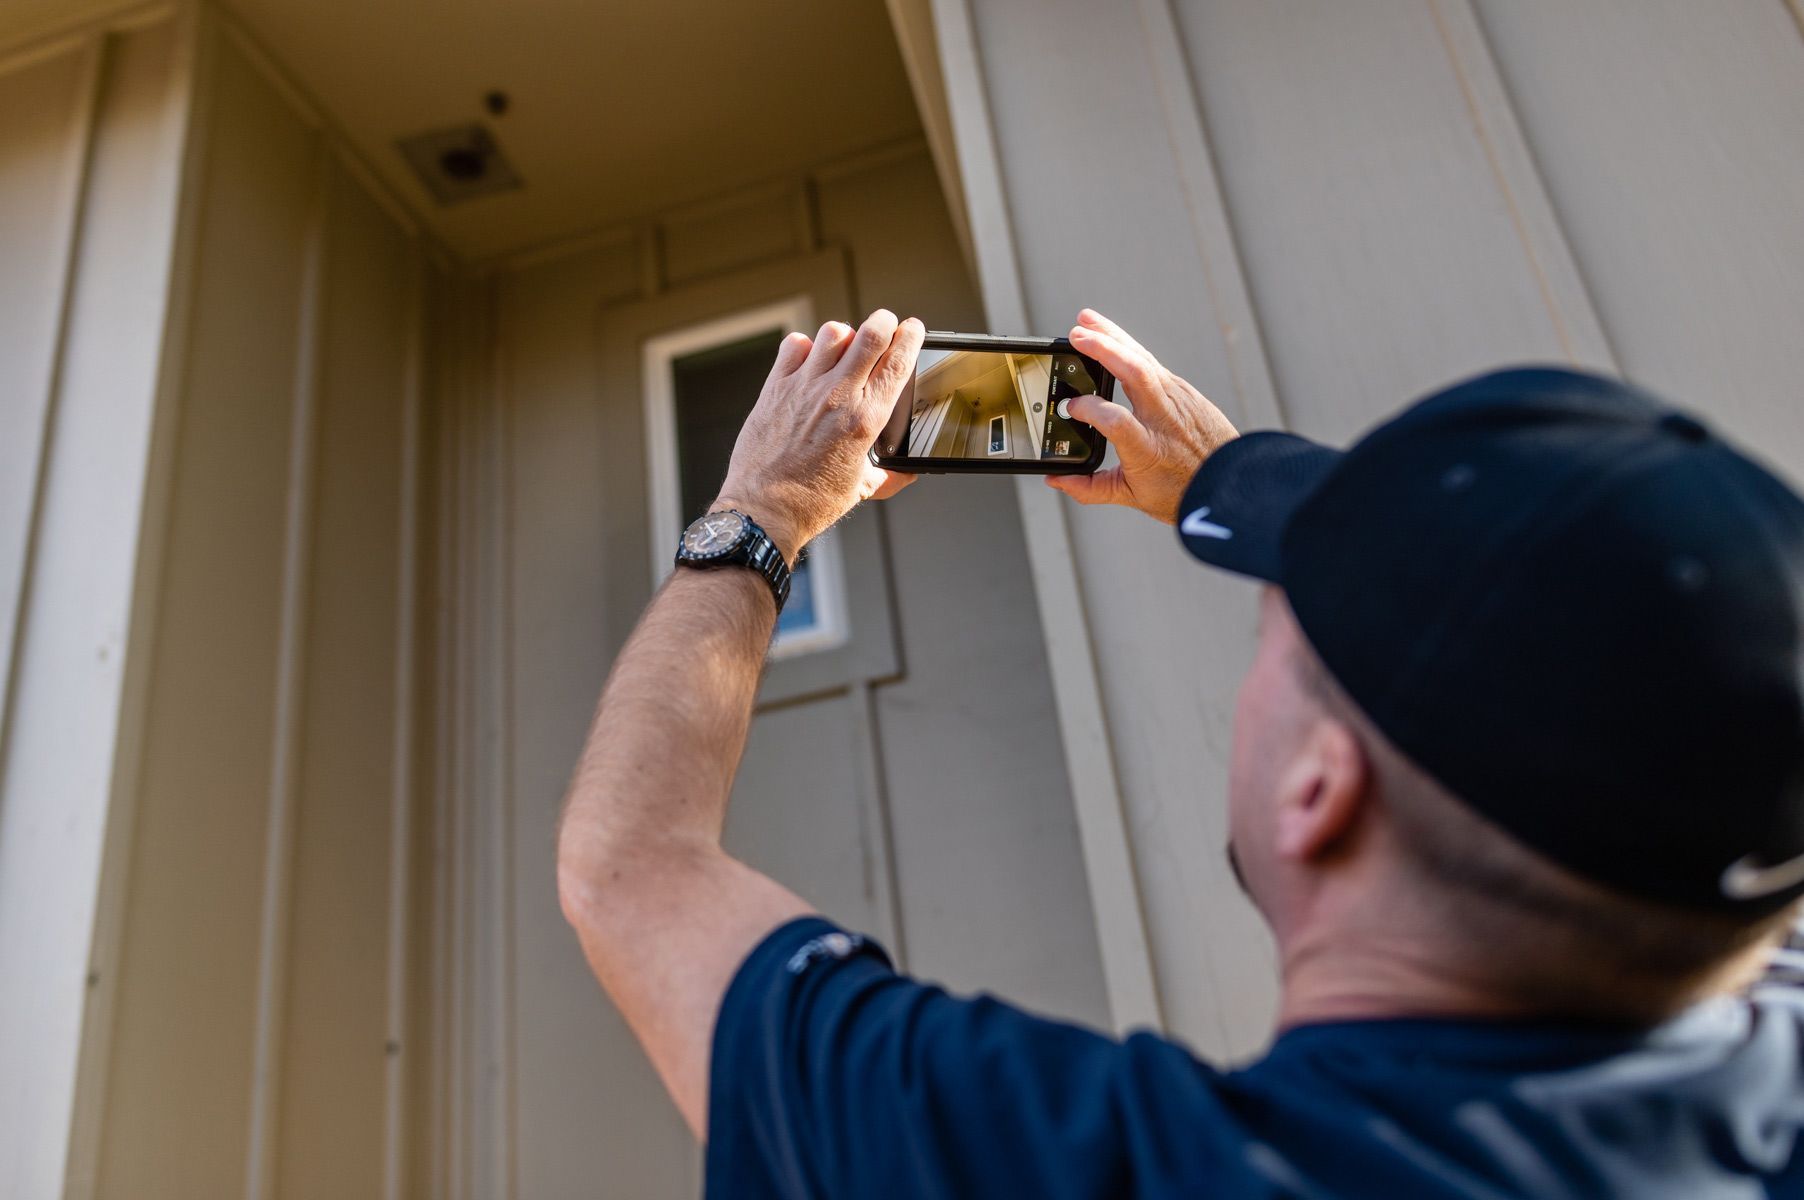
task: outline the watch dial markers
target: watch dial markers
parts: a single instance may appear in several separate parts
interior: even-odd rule
[[[708,513],[690,525],[683,535],[684,548],[692,555],[712,555],[726,551],[739,541],[745,527],[745,518],[734,512]]]

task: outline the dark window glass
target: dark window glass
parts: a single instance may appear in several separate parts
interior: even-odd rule
[[[685,524],[704,512],[719,493],[738,433],[758,396],[785,331],[776,329],[678,358],[671,363],[682,517]],[[814,628],[818,620],[812,574],[805,561],[795,565],[790,598],[778,620],[778,634]]]
[[[779,327],[748,338],[677,358],[671,363],[683,523],[702,514],[719,492],[739,429],[756,401],[784,333]]]

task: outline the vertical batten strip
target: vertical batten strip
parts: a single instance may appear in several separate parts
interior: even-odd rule
[[[203,206],[196,200],[206,164],[215,58],[210,30],[194,3],[180,6],[169,73],[170,89],[159,137],[168,150],[169,177],[156,183],[173,194],[162,302],[164,317],[156,371],[135,572],[125,644],[120,711],[90,962],[91,987],[83,1017],[82,1051],[70,1148],[65,1200],[89,1200],[98,1193],[102,1118],[111,1071],[125,905],[142,778],[144,738],[162,591],[162,566],[168,543],[168,517],[175,476],[175,447],[189,358],[196,260]]]
[[[1112,1022],[1117,1030],[1164,1025],[1143,908],[1091,638],[1066,521],[1058,496],[1027,475],[1016,479],[1068,774],[1074,801]],[[968,0],[933,0],[935,24],[977,254],[979,282],[991,327],[1023,328],[1028,324],[1026,304]]]
[[[433,814],[431,870],[432,920],[432,987],[430,999],[433,1048],[427,1075],[429,1114],[426,1161],[429,1195],[452,1197],[449,1162],[451,1140],[452,1000],[456,978],[452,969],[454,936],[452,840],[456,734],[455,712],[457,603],[455,566],[456,428],[455,394],[443,349],[450,339],[434,339],[432,344],[435,451],[435,586],[432,629],[435,668],[432,809]],[[435,329],[446,330],[454,309],[449,305],[445,278],[436,281],[432,311]]]
[[[460,349],[453,362],[451,455],[452,562],[453,608],[450,637],[453,643],[450,716],[451,776],[448,786],[448,862],[446,896],[449,906],[447,1075],[448,1087],[444,1159],[449,1200],[467,1200],[470,1195],[473,1095],[469,1031],[472,897],[468,821],[471,764],[474,759],[471,672],[473,631],[472,620],[471,522],[475,507],[471,474],[471,412],[465,355]],[[454,328],[453,345],[461,348],[468,334],[463,287],[453,284],[451,324]]]
[[[480,1186],[480,1082],[486,1077],[477,1034],[481,1013],[476,984],[486,964],[480,956],[478,917],[482,903],[475,845],[480,804],[479,773],[482,728],[477,700],[480,683],[480,516],[482,509],[479,445],[482,431],[477,389],[470,383],[478,367],[465,348],[458,355],[456,458],[457,580],[456,778],[453,811],[453,1013],[452,1082],[455,1107],[450,1127],[451,1195],[464,1200],[487,1194]],[[481,331],[472,318],[472,289],[461,279],[456,289],[457,344],[463,348]]]
[[[1213,156],[1205,130],[1201,105],[1185,58],[1184,46],[1168,0],[1136,0],[1136,7],[1166,133],[1211,308],[1209,319],[1218,331],[1229,367],[1240,420],[1258,428],[1281,428],[1289,425],[1274,385],[1269,362],[1215,170]]]
[[[491,276],[482,289],[483,336],[481,341],[487,356],[483,402],[488,419],[486,445],[493,475],[492,503],[485,507],[488,516],[487,591],[484,608],[498,617],[491,631],[489,677],[484,690],[491,708],[485,744],[492,746],[487,790],[493,802],[484,806],[493,826],[487,830],[493,891],[491,936],[494,961],[490,1034],[497,1088],[493,1135],[498,1139],[493,1195],[505,1200],[517,1194],[517,1083],[515,1069],[515,918],[513,857],[515,822],[513,776],[513,591],[512,520],[515,507],[512,489],[510,411],[502,400],[508,394],[506,362],[498,340],[499,283]]]
[[[106,56],[107,34],[101,31],[87,38],[79,51],[82,57],[76,102],[71,110],[61,190],[55,201],[63,222],[55,236],[61,247],[61,262],[51,303],[56,315],[41,371],[42,393],[37,397],[39,416],[35,451],[31,461],[23,528],[11,596],[0,595],[0,781],[5,779],[21,645],[26,635],[26,598],[30,592],[41,521],[44,485],[51,450],[66,350],[87,190],[96,137],[95,124]]]
[[[0,595],[0,818],[13,788],[18,788],[12,820],[32,844],[33,809],[34,803],[9,767],[21,663],[30,625],[27,600],[32,590],[66,357],[96,131],[95,125],[106,57],[106,34],[97,32],[82,43],[76,97],[70,111],[57,205],[61,221],[53,321],[39,372],[41,390],[35,397],[5,398],[8,403],[36,403],[38,423],[23,493],[24,505],[10,595]],[[16,1084],[0,1108],[8,1116],[33,1102],[26,1095],[67,1097],[69,1108],[34,1119],[19,1111],[10,1136],[2,1135],[12,1186],[27,1188],[54,1183],[63,1191],[78,1148],[73,1122],[82,1109],[83,1029],[71,1043],[50,1034],[31,1007],[16,1009],[5,998],[0,1006],[6,1008],[14,1030],[0,1047],[0,1062],[16,1071]],[[0,903],[0,943],[22,952],[0,965],[17,979],[35,976],[40,986],[54,986],[61,998],[88,1008],[92,990],[69,948],[34,947],[30,927],[37,923],[24,900],[29,887],[13,894],[14,904]],[[56,907],[77,911],[86,881],[51,899]],[[95,887],[105,866],[104,842],[97,857]]]
[[[389,897],[386,997],[386,1040],[383,1155],[383,1196],[395,1200],[408,1193],[406,1173],[407,1066],[416,1056],[408,1016],[410,961],[414,763],[417,554],[425,335],[425,275],[422,249],[412,242],[401,419],[400,496],[397,537],[393,739],[391,765]]]
[[[1617,359],[1518,120],[1479,17],[1470,0],[1425,0],[1468,110],[1474,131],[1563,353],[1575,365],[1618,371]]]
[[[261,916],[245,1182],[246,1200],[261,1200],[271,1194],[280,1098],[282,1045],[286,1008],[297,777],[302,751],[306,648],[315,509],[319,376],[322,358],[320,329],[331,178],[330,158],[323,140],[315,140],[314,190],[310,201],[299,306],[284,533],[284,554]]]
[[[860,814],[866,860],[865,876],[869,883],[880,935],[899,970],[907,971],[906,937],[900,914],[898,876],[893,846],[890,810],[871,681],[860,678],[849,684],[860,797]]]

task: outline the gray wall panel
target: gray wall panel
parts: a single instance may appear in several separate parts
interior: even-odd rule
[[[1553,196],[1626,373],[1710,413],[1796,479],[1804,479],[1804,324],[1804,38],[1792,13],[1775,0],[1598,0],[1578,5],[1551,0],[1480,0],[1479,9]]]
[[[971,5],[1033,333],[1061,332],[1085,303],[1113,315],[1242,424],[1272,419],[1256,331],[1249,327],[1231,248],[1210,237],[1221,216],[1193,164],[1208,148],[1183,141],[1195,124],[1172,106],[1189,104],[1188,81],[1157,65],[1146,24],[1115,7],[1004,1]],[[1235,683],[1250,655],[1252,589],[1196,569],[1179,553],[1170,530],[1134,513],[1070,509],[1071,540],[1098,671],[1166,1027],[1210,1053],[1235,1055],[1259,1043],[1266,1034],[1273,990],[1267,938],[1240,897],[1224,859],[1226,750]],[[1081,45],[1094,72],[1070,70],[1072,45]]]
[[[88,44],[0,76],[6,98],[0,139],[0,255],[7,265],[0,287],[0,685],[11,688],[0,767],[0,1181],[0,1191],[31,1196],[60,1194],[68,1179],[84,1180],[91,1158],[93,1040],[108,1014],[116,958],[105,897],[120,845],[113,817],[137,716],[132,680],[140,676],[146,642],[136,614],[148,481],[156,475],[158,354],[176,223],[180,145],[166,111],[176,84],[174,41],[166,25]]]
[[[217,105],[207,117],[211,146],[203,184],[209,214],[196,251],[193,306],[156,642],[126,920],[98,1191],[154,1196],[232,1194],[245,1178],[257,1005],[266,842],[278,731],[286,521],[309,210],[320,159],[314,137],[253,68],[237,55],[219,56]]]
[[[0,129],[0,250],[9,266],[0,279],[0,441],[0,684],[10,677],[14,635],[36,504],[62,306],[80,200],[77,192],[89,138],[92,55],[74,51],[0,74],[0,111],[13,115]],[[6,710],[6,695],[0,690],[0,717]]]
[[[399,544],[405,392],[414,247],[361,190],[334,166],[329,181],[320,342],[317,515],[313,537],[302,755],[299,763],[275,1180],[277,1196],[376,1195],[383,1182],[389,934],[386,914],[390,895],[393,743],[401,698],[396,695],[396,607],[405,557]]]
[[[1433,4],[1415,0],[1382,0],[1354,5],[1321,0],[1283,5],[1247,0],[1187,1],[1177,8],[1275,377],[1294,429],[1340,442],[1420,393],[1456,377],[1514,360],[1554,360],[1567,356],[1466,98],[1462,64],[1451,60]]]
[[[991,990],[1077,1020],[1106,1027],[1109,1013],[1093,951],[1088,889],[1079,855],[1045,655],[1012,485],[1008,479],[947,477],[929,479],[888,503],[885,513],[906,665],[902,678],[879,689],[877,696],[910,969],[958,988]]]

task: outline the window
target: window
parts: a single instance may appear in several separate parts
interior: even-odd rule
[[[992,456],[1008,456],[1007,431],[1006,417],[1000,414],[990,418],[989,427],[988,454]]]
[[[713,500],[722,482],[740,426],[756,399],[783,335],[813,326],[811,306],[804,296],[652,338],[643,346],[654,580],[669,572],[681,530]],[[779,658],[840,646],[847,642],[843,572],[836,531],[818,537],[794,566],[791,595],[779,620],[771,656]]]

